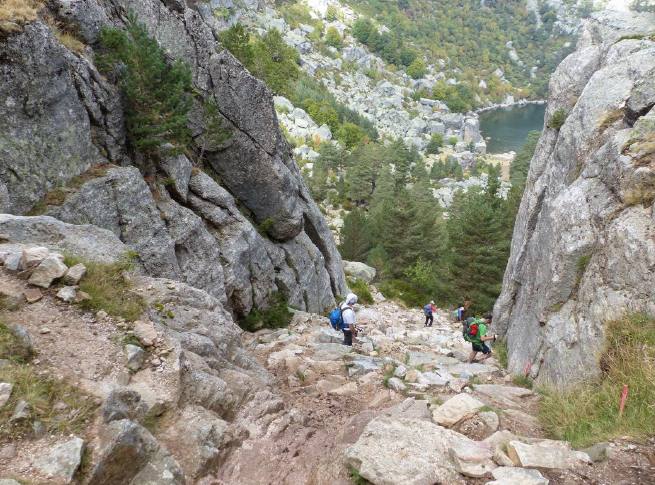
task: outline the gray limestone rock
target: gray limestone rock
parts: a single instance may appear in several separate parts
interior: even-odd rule
[[[125,345],[126,361],[126,365],[130,370],[134,372],[138,371],[142,367],[145,360],[145,351],[140,347],[136,345],[128,344]]]
[[[517,218],[501,294],[495,305],[494,320],[500,334],[506,336],[509,350],[509,372],[518,373],[531,363],[531,378],[563,387],[599,374],[598,352],[602,349],[606,323],[635,311],[655,312],[655,274],[652,270],[655,253],[653,207],[655,196],[655,171],[641,162],[642,123],[650,125],[648,111],[655,101],[655,91],[643,87],[652,78],[655,67],[655,43],[632,38],[646,33],[655,20],[655,14],[605,11],[585,22],[576,51],[563,61],[551,78],[547,118],[560,108],[568,114],[560,129],[546,129],[539,140],[531,165],[524,194]]]
[[[147,404],[143,402],[139,393],[133,390],[125,388],[120,388],[112,391],[105,400],[102,407],[102,414],[104,423],[109,423],[113,421],[124,419],[129,419],[133,421],[138,422],[145,417],[147,410]]]
[[[184,484],[183,474],[178,465],[160,445],[154,437],[143,427],[127,419],[110,422],[101,434],[101,446],[96,463],[90,474],[89,483],[108,485],[116,483],[144,484],[149,483]]]
[[[53,281],[62,277],[68,269],[61,259],[55,255],[50,255],[42,261],[32,272],[28,281],[30,284],[44,288],[49,288]]]
[[[84,441],[76,436],[71,439],[56,445],[48,450],[44,455],[37,457],[34,464],[37,470],[42,474],[55,481],[66,483],[70,483],[81,462],[84,445]]]
[[[45,24],[36,22],[27,26],[21,33],[9,37],[0,47],[0,57],[7,60],[0,65],[0,76],[4,80],[0,88],[0,152],[4,163],[0,165],[0,182],[7,188],[9,202],[7,211],[11,213],[25,213],[49,191],[88,169],[92,163],[120,159],[122,155],[119,144],[123,144],[122,119],[118,91],[99,76],[94,76],[92,66],[85,60],[77,57],[63,47]],[[114,113],[115,117],[110,120],[110,115],[105,113]],[[94,145],[92,137],[99,143]]]
[[[84,225],[80,226],[66,223],[52,217],[44,216],[33,217],[15,216],[8,214],[0,214],[0,232],[6,236],[9,243],[22,243],[26,242],[43,245],[51,249],[73,254],[81,258],[106,263],[116,262],[124,256],[128,249],[116,236],[109,231],[92,225]]]

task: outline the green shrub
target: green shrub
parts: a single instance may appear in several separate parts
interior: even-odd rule
[[[341,48],[343,45],[343,40],[339,32],[335,27],[331,26],[327,30],[325,37],[326,44],[335,48]]]
[[[442,146],[444,142],[443,135],[439,133],[432,134],[429,142],[426,148],[426,152],[429,154],[437,154]]]
[[[82,262],[86,266],[87,270],[79,285],[81,291],[86,292],[90,298],[79,303],[80,307],[86,310],[93,311],[103,310],[110,315],[123,318],[129,321],[137,320],[146,309],[146,304],[142,296],[133,291],[132,285],[123,273],[130,271],[133,267],[131,256],[127,255],[122,261],[109,264],[81,260],[69,256],[65,257],[65,263],[69,266]]]
[[[366,304],[370,304],[374,303],[373,297],[369,289],[368,284],[364,280],[357,278],[351,279],[349,278],[347,282],[350,289],[354,293],[358,296],[359,303]]]
[[[231,52],[244,66],[248,67],[252,65],[254,56],[253,47],[250,41],[250,35],[242,24],[238,23],[223,31],[219,35],[219,39],[223,46]]]
[[[508,365],[508,353],[507,344],[505,340],[499,340],[493,344],[493,348],[494,354],[499,363],[502,367],[506,369]]]
[[[419,79],[425,76],[427,69],[425,62],[420,58],[416,57],[412,62],[406,69],[407,74],[414,79]]]
[[[352,29],[352,36],[360,42],[366,44],[371,33],[374,29],[372,22],[368,19],[363,17],[359,17],[354,23]]]
[[[101,49],[97,58],[97,65],[106,73],[117,70],[120,85],[125,101],[125,120],[129,142],[136,150],[148,155],[161,155],[164,144],[170,144],[174,147],[173,152],[182,152],[192,138],[187,123],[187,118],[192,102],[191,72],[187,65],[178,61],[171,64],[166,62],[165,52],[148,33],[146,27],[138,22],[134,14],[129,14],[126,31],[107,27],[103,28],[99,37]]]
[[[362,128],[355,124],[350,122],[346,122],[341,125],[336,134],[336,138],[341,142],[348,148],[351,149],[360,144],[367,138],[366,134]]]
[[[547,124],[547,127],[552,129],[559,130],[566,120],[568,115],[564,109],[560,108],[555,111],[550,118]]]
[[[326,15],[325,17],[328,22],[332,22],[336,21],[338,17],[338,12],[339,14],[337,7],[333,4],[328,5],[328,6],[326,10]]]
[[[457,144],[458,140],[459,139],[455,136],[452,136],[448,138],[448,143],[453,146],[455,146]]]
[[[541,390],[543,394],[539,416],[545,430],[554,438],[569,440],[576,448],[626,435],[637,439],[655,435],[655,364],[655,318],[637,313],[607,324],[605,330],[605,347],[600,359],[601,375],[599,379],[564,390],[548,387]],[[624,384],[628,386],[629,392],[623,416],[619,419],[618,412],[619,398]]]
[[[239,322],[240,327],[248,331],[253,332],[265,328],[280,328],[288,326],[294,314],[289,311],[287,299],[282,293],[278,292],[271,295],[269,307],[265,309],[253,309],[246,317],[242,318]]]
[[[399,300],[409,307],[422,307],[425,303],[425,302],[430,300],[430,295],[425,292],[424,290],[413,285],[408,281],[396,279],[389,279],[379,284],[379,289],[386,298],[395,299]]]
[[[9,365],[0,368],[0,381],[13,384],[13,390],[8,402],[0,410],[0,440],[9,439],[16,439],[30,432],[32,422],[38,420],[44,424],[48,432],[65,434],[78,433],[83,430],[90,421],[96,406],[94,400],[80,392],[79,387],[72,386],[63,381],[37,374],[33,367],[24,365]],[[26,401],[29,407],[31,418],[13,423],[8,422],[17,403],[22,400]],[[54,406],[61,402],[67,406],[62,410]]]
[[[533,385],[533,381],[530,377],[523,375],[515,375],[512,379],[513,384],[520,387],[524,387],[530,389],[532,389]]]

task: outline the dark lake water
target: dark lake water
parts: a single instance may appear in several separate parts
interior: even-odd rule
[[[481,132],[487,143],[487,153],[502,153],[510,151],[518,151],[522,146],[528,133],[533,130],[542,131],[546,104],[528,104],[526,105],[500,108],[483,112],[479,114]]]

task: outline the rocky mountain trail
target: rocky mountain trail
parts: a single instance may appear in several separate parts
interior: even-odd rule
[[[0,444],[1,477],[56,483],[162,483],[350,483],[357,475],[374,483],[485,483],[493,477],[496,483],[548,483],[614,483],[606,477],[643,477],[652,456],[644,446],[618,441],[585,452],[573,451],[567,443],[544,439],[536,417],[539,398],[537,392],[511,384],[511,378],[494,358],[468,365],[468,347],[461,336],[461,327],[445,313],[438,314],[432,327],[424,327],[422,312],[385,299],[372,287],[378,303],[357,307],[358,325],[363,329],[352,348],[341,344],[342,334],[331,329],[325,316],[297,311],[289,327],[248,333],[237,329],[219,302],[205,292],[175,281],[132,274],[133,291],[146,301],[146,311],[134,322],[99,311],[90,313],[56,297],[69,280],[62,276],[30,303],[24,296],[35,287],[30,281],[38,263],[25,270],[0,269],[0,293],[14,299],[12,308],[5,308],[1,318],[12,328],[17,325],[29,346],[27,364],[5,363],[4,369],[18,367],[78,390],[86,417],[73,434],[35,421],[20,434]],[[12,407],[10,414],[34,420],[30,403],[16,400],[24,384],[1,387]],[[36,253],[45,261],[54,250],[38,250],[26,243],[21,251],[23,262]],[[76,411],[63,401],[52,403],[51,417]],[[134,366],[131,353],[135,348],[142,356]],[[221,351],[215,350],[216,335],[220,335]],[[125,467],[124,457],[129,454],[131,466]],[[590,466],[591,458],[604,461]]]

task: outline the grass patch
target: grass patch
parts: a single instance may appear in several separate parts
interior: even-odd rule
[[[550,118],[547,124],[547,127],[552,129],[559,130],[566,120],[568,113],[563,109],[561,108],[556,110]]]
[[[507,369],[508,363],[508,353],[507,344],[505,340],[499,340],[493,344],[493,351],[495,356],[499,363],[503,368]]]
[[[30,356],[26,354],[26,350],[11,330],[0,319],[0,359],[4,359],[19,363],[26,362]]]
[[[515,375],[512,379],[513,384],[517,386],[522,387],[529,389],[532,389],[533,385],[533,381],[530,377],[523,375]]]
[[[363,477],[361,475],[359,471],[355,468],[351,466],[349,470],[350,479],[354,485],[367,485],[371,483]]]
[[[378,287],[382,294],[387,298],[400,301],[408,307],[418,307],[422,308],[426,301],[430,301],[431,297],[426,291],[414,285],[407,281],[396,279],[382,281],[378,286]]]
[[[43,5],[42,0],[3,0],[0,4],[0,32],[10,33],[19,31],[21,26],[25,24],[36,20],[38,12]]]
[[[373,297],[369,289],[368,284],[364,280],[357,278],[352,279],[348,278],[347,282],[350,289],[354,293],[358,296],[358,302],[365,304],[373,304],[374,302]]]
[[[576,276],[575,287],[577,288],[579,285],[591,258],[591,255],[584,255],[580,256],[576,262]]]
[[[13,365],[0,368],[0,381],[13,383],[13,390],[9,401],[0,411],[0,439],[5,438],[13,439],[19,436],[29,433],[33,421],[37,420],[43,423],[48,431],[52,433],[78,433],[88,424],[94,411],[97,406],[92,398],[81,393],[78,388],[70,385],[65,382],[46,376],[38,375],[32,367],[21,365]],[[9,424],[9,420],[17,403],[22,400],[26,401],[29,405],[31,415],[29,419]]]
[[[267,309],[260,310],[254,309],[244,318],[239,321],[239,326],[244,330],[253,332],[265,328],[280,328],[288,326],[294,314],[289,311],[287,298],[281,292],[277,292],[272,295],[270,305]]]
[[[568,440],[576,447],[581,447],[620,436],[628,435],[636,439],[655,435],[655,318],[637,313],[607,324],[605,346],[600,363],[602,374],[598,380],[586,383],[564,391],[551,388],[541,389],[543,395],[539,416],[545,430],[554,438]],[[618,417],[619,397],[624,384],[628,386],[629,392],[623,417]]]
[[[81,262],[86,265],[87,270],[79,285],[81,290],[89,294],[90,298],[79,303],[80,307],[86,310],[93,311],[104,310],[110,315],[123,318],[129,321],[133,321],[139,318],[146,309],[146,302],[142,297],[133,291],[132,285],[123,274],[133,269],[134,254],[128,253],[122,261],[110,264],[106,264],[80,260],[74,257],[66,256],[64,262],[68,267]]]

